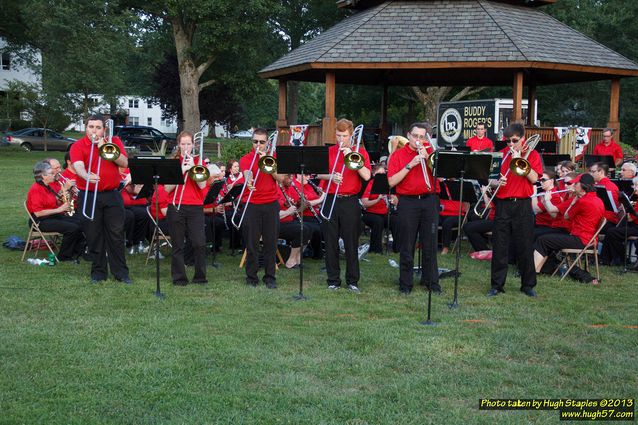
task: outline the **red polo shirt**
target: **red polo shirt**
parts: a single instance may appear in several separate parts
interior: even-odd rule
[[[344,170],[341,183],[338,194],[341,195],[355,195],[359,194],[362,185],[362,181],[357,171],[351,170],[346,167]],[[339,145],[334,145],[329,148],[329,166],[331,171],[335,164],[335,160],[337,161],[335,169],[335,172],[341,172],[344,164],[344,155],[339,150]],[[359,153],[363,156],[364,162],[364,167],[371,169],[369,155],[363,146],[360,146]],[[333,181],[330,186],[328,194],[332,194],[335,193],[337,186]]]
[[[147,198],[143,198],[135,199],[135,195],[129,192],[128,192],[125,187],[121,192],[124,204],[125,207],[138,206],[147,206],[148,202]]]
[[[241,173],[250,169],[252,172],[255,189],[251,197],[250,202],[252,204],[266,204],[274,202],[278,200],[278,194],[279,190],[276,182],[272,175],[260,172],[256,182],[255,183],[255,178],[259,169],[258,165],[259,157],[255,160],[251,170],[249,167],[256,154],[257,153],[253,150],[241,158],[239,162]],[[247,187],[241,202],[246,202],[246,201],[250,192]]]
[[[508,173],[506,185],[500,188],[496,196],[498,199],[513,198],[529,198],[533,193],[533,186],[527,178],[519,176],[511,172]],[[543,174],[543,168],[541,158],[537,151],[533,150],[529,155],[527,159],[529,162],[532,169],[540,176]],[[505,175],[509,169],[509,167],[511,160],[511,155],[508,155],[504,162],[502,163],[500,171],[502,175]],[[509,152],[509,148],[506,147],[500,151],[505,156]]]
[[[490,152],[494,152],[494,145],[492,141],[487,137],[479,138],[476,136],[474,136],[466,142],[466,146],[470,147],[472,152],[477,151],[484,151],[486,150]]]
[[[431,169],[427,166],[427,172],[431,186],[428,191],[421,165],[417,165],[410,169],[405,177],[396,187],[396,191],[397,195],[417,195],[438,193],[440,190],[439,183],[434,177]],[[389,161],[387,174],[389,178],[402,170],[417,154],[416,150],[412,149],[408,143],[405,146],[395,151],[391,156]],[[426,141],[424,145],[428,154],[432,154],[434,150]]]
[[[572,224],[571,220],[565,219],[564,215],[567,210],[571,204],[574,198],[570,196],[561,201],[557,206],[558,210],[557,215],[551,223],[550,227],[554,228],[563,229],[567,231],[571,231],[571,224]]]
[[[382,200],[371,206],[366,208],[365,212],[377,214],[387,215],[388,211],[386,201],[382,199]],[[381,196],[378,194],[371,194],[372,184],[373,186],[374,179],[370,179],[367,185],[364,193],[362,198],[367,198],[372,201],[377,199]]]
[[[290,206],[287,201],[283,193],[284,190],[286,194],[292,201],[292,202],[296,202],[298,198],[292,187],[286,187],[282,185],[281,189],[278,192],[278,201],[281,211],[287,210]],[[279,218],[281,223],[285,223],[290,222],[296,219],[296,214],[293,213],[283,218]]]
[[[617,207],[620,207],[618,196],[619,198],[619,189],[609,178],[605,177],[599,181],[596,185],[605,187],[606,190],[611,192],[613,200]],[[619,221],[616,213],[609,211],[605,210],[604,214],[606,219],[613,224],[617,224]]]
[[[72,163],[79,162],[83,162],[86,170],[97,174],[98,162],[100,158],[97,146],[96,147],[86,135],[71,145],[70,156]],[[113,161],[101,160],[98,187],[98,191],[108,191],[117,189],[120,183],[121,179],[118,166]],[[126,156],[126,151],[119,137],[113,137],[112,142],[120,148],[120,155]],[[76,182],[78,189],[82,190],[86,190],[86,180],[79,178]],[[89,167],[89,161],[91,150],[93,150],[92,162]],[[93,191],[95,186],[91,183],[88,190]]]
[[[441,199],[440,202],[442,208],[439,214],[441,216],[457,216],[459,209],[459,201],[446,199]],[[462,214],[466,213],[465,207],[462,207]]]
[[[176,205],[180,205],[180,198],[181,200],[181,205],[202,206],[206,194],[205,190],[200,189],[196,182],[191,179],[187,172],[183,174],[184,178],[184,185],[177,185],[171,193],[172,197],[171,202]],[[196,155],[193,159],[195,164],[198,164],[198,158]],[[181,154],[179,158],[180,163],[184,162]]]
[[[605,146],[604,142],[601,142],[594,147],[593,155],[599,155],[603,156],[607,155],[612,156],[615,163],[619,159],[623,159],[624,155],[623,156],[622,148],[612,139],[609,145]]]
[[[545,195],[541,195],[536,198],[537,207],[538,205],[540,212],[536,214],[535,221],[536,226],[542,226],[551,227],[553,222],[555,221],[555,218],[550,215],[547,211],[543,202],[541,198]],[[560,194],[553,193],[550,199],[550,203],[554,205],[554,206],[558,206],[562,201]],[[558,188],[553,188],[550,192],[556,192]]]
[[[578,199],[569,211],[569,218],[572,222],[570,234],[579,238],[583,244],[587,244],[596,231],[605,211],[603,201],[597,197],[595,192],[590,192]]]
[[[32,184],[28,192],[26,204],[29,212],[33,214],[33,213],[56,208],[59,206],[56,195],[48,189],[46,185],[37,183]]]
[[[166,217],[161,210],[167,208],[169,204],[169,197],[168,193],[164,190],[164,185],[158,185],[158,190],[153,194],[152,201],[150,205],[150,212],[155,219],[156,205],[157,199],[159,195],[159,207],[160,209],[158,217],[160,221]]]

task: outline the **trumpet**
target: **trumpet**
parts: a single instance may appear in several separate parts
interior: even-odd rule
[[[179,212],[182,201],[187,181],[189,178],[196,183],[205,182],[210,176],[210,172],[207,167],[203,165],[203,145],[204,137],[203,132],[196,132],[193,137],[193,147],[190,154],[185,152],[182,165],[183,166],[192,158],[198,156],[198,164],[192,166],[186,173],[184,177],[184,181],[180,191],[179,202],[176,203],[177,197],[177,189],[175,189],[173,200],[173,204]]]
[[[274,157],[278,135],[278,131],[274,131],[269,137],[266,146],[266,150],[267,154],[258,161],[258,169],[253,181],[252,185],[255,186],[261,172],[268,174],[274,174],[276,171],[276,160]],[[246,188],[248,184],[249,179],[246,179],[239,196],[232,215],[231,218],[231,222],[235,228],[239,230],[244,219],[253,191],[251,190],[245,203],[245,206],[240,217],[239,223],[234,222]],[[252,171],[256,158],[259,157],[259,147],[258,144],[249,168],[244,172],[249,172],[252,176]]]
[[[351,170],[354,171],[361,169],[364,165],[363,156],[358,152],[359,150],[363,134],[364,125],[359,125],[354,130],[350,140],[350,146],[352,146],[352,142],[356,139],[356,145],[355,150],[345,155],[343,160],[344,162],[340,173],[343,178],[346,167]],[[324,200],[320,212],[321,216],[326,220],[330,220],[335,206],[338,195],[340,184],[336,184],[336,188],[332,198],[332,202],[327,216],[325,212],[328,196]],[[339,156],[342,150],[339,150],[335,158],[334,163],[325,191],[328,195],[330,186],[334,178]]]
[[[501,176],[506,178],[509,174],[511,172],[520,177],[525,177],[531,172],[531,166],[527,158],[535,148],[540,140],[540,134],[535,134],[525,141],[525,145],[523,149],[525,153],[523,157],[512,159],[505,174],[501,174]],[[491,196],[488,201],[486,201],[484,209],[481,211],[477,211],[476,205],[474,211],[481,219],[489,209],[498,192],[502,186],[499,180],[499,185],[493,191]],[[505,156],[502,163],[512,154],[513,150],[511,149]],[[487,194],[487,190],[483,193]]]
[[[107,142],[98,149],[98,155],[99,155],[95,174],[99,176],[101,168],[101,162],[103,159],[109,161],[114,161],[118,159],[121,153],[119,147],[112,142],[113,135],[114,121],[110,119],[106,121],[107,137]],[[92,162],[94,151],[94,147],[98,142],[97,137],[94,133],[91,137],[92,144],[89,156],[89,166],[87,171],[86,186],[86,192],[84,196],[82,214],[89,220],[93,221],[95,214],[96,205],[99,181],[95,183],[94,188],[91,215],[87,214],[87,203],[90,184],[90,179],[92,172]]]

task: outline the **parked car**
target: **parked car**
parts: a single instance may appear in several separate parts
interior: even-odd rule
[[[239,131],[235,133],[231,134],[231,136],[230,137],[235,139],[238,138],[252,138],[253,132],[250,130],[242,130],[244,131]]]
[[[10,134],[4,137],[9,144],[13,146],[21,146],[25,151],[38,150],[44,150],[45,139],[46,137],[47,150],[56,151],[68,151],[76,139],[64,137],[61,133],[56,132],[50,129],[40,128],[32,128]]]
[[[169,153],[176,147],[176,139],[166,135],[160,131],[152,127],[144,126],[116,126],[114,130],[114,135],[120,137],[125,146],[134,148],[140,151],[149,151],[156,152],[160,151],[163,141],[166,141],[166,147],[165,152]]]

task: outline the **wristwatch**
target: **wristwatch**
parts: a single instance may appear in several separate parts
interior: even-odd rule
[[[410,170],[412,167],[408,164],[407,163],[405,167],[403,167],[407,170]]]

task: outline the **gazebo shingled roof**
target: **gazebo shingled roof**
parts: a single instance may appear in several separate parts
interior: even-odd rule
[[[386,85],[509,85],[518,78],[521,91],[524,77],[527,86],[610,79],[638,76],[638,65],[632,61],[560,22],[537,8],[491,0],[388,0],[357,12],[258,72],[264,78],[275,78],[281,81],[290,80],[328,82],[329,77],[340,83]]]

